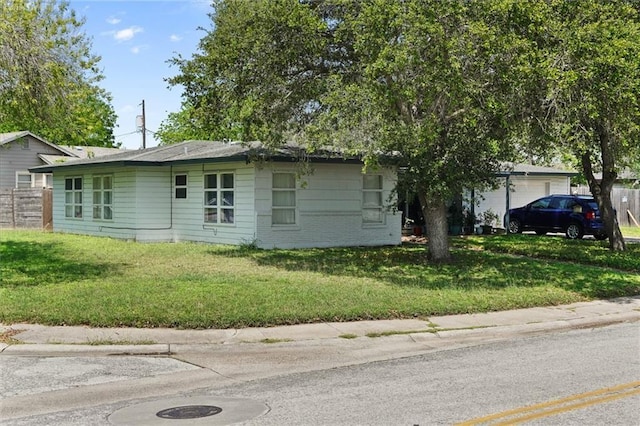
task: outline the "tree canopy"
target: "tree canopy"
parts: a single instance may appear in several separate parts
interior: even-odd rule
[[[457,0],[369,0],[358,2],[347,0],[220,0],[213,2],[212,27],[201,40],[198,53],[189,59],[178,57],[171,61],[181,72],[168,83],[183,86],[184,115],[170,117],[172,130],[231,139],[258,139],[275,145],[291,139],[313,147],[330,145],[361,154],[372,167],[379,152],[399,152],[404,166],[401,179],[418,194],[426,218],[430,257],[440,261],[450,258],[447,236],[446,209],[448,200],[465,189],[491,186],[502,163],[530,153],[543,154],[560,149],[595,156],[596,124],[583,134],[584,118],[602,106],[600,117],[615,100],[616,106],[610,116],[626,116],[623,127],[608,121],[605,126],[628,129],[620,140],[637,147],[628,136],[637,130],[637,87],[629,83],[620,98],[611,93],[607,102],[601,95],[611,89],[605,64],[614,58],[626,60],[633,71],[640,56],[633,57],[635,29],[613,28],[627,21],[614,19],[616,6],[625,6],[623,15],[634,20],[630,1],[612,1],[589,13],[596,0],[582,2],[499,0],[472,2]],[[613,39],[615,33],[627,40],[607,47],[608,57],[598,50]],[[572,149],[579,143],[592,142],[589,150]],[[599,20],[599,12],[612,19],[606,26]]]
[[[83,19],[78,18],[67,2],[50,0],[0,0],[0,10],[2,17],[0,21],[0,131],[29,130],[56,143],[78,145],[112,146],[114,141],[113,131],[116,119],[109,94],[97,85],[103,77],[98,66],[100,58],[91,53],[91,42],[82,30]]]
[[[617,225],[610,197],[613,185],[620,172],[640,162],[640,17],[637,1],[621,0],[585,0],[574,2],[555,1],[549,3],[545,32],[548,36],[540,46],[541,56],[538,64],[540,71],[541,107],[535,119],[547,137],[532,140],[539,151],[550,151],[553,156],[559,151],[572,155],[574,164],[582,171],[594,196],[599,203],[611,249],[624,250],[624,240]],[[602,178],[596,179],[598,172]]]

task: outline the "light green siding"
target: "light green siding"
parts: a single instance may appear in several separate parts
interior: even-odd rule
[[[89,167],[74,169],[54,169],[54,231],[107,236],[148,242],[165,241],[193,241],[224,244],[254,243],[265,248],[323,247],[365,245],[391,245],[400,243],[401,215],[391,210],[385,211],[381,223],[364,223],[362,210],[363,196],[363,178],[361,165],[339,164],[313,164],[313,173],[298,177],[296,184],[296,224],[272,225],[272,172],[298,173],[297,165],[286,163],[248,164],[237,162],[165,166]],[[233,224],[205,223],[205,175],[214,173],[232,173],[234,177],[234,220]],[[92,218],[92,177],[107,174],[113,176],[113,218],[109,220],[97,220]],[[65,177],[83,177],[83,218],[65,218]],[[383,198],[386,204],[395,184],[395,169],[384,169],[377,173],[383,176]],[[175,198],[174,177],[177,173],[187,175],[186,198]]]

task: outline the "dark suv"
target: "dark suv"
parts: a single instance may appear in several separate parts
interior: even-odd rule
[[[586,196],[562,195],[551,195],[534,201],[521,208],[509,209],[509,218],[508,229],[510,233],[519,233],[529,230],[535,231],[539,235],[543,235],[549,232],[564,232],[569,239],[581,239],[585,234],[592,235],[599,240],[607,239],[603,225],[597,203],[592,197]]]

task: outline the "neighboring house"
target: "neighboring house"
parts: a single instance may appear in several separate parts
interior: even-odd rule
[[[0,134],[0,188],[50,188],[52,184],[51,175],[46,173],[30,173],[29,169],[36,166],[47,164],[45,156],[54,156],[58,158],[73,158],[77,156],[67,149],[49,142],[38,136],[28,131],[20,131]]]
[[[579,173],[555,168],[520,164],[515,164],[506,166],[504,171],[498,173],[499,188],[495,190],[476,193],[474,197],[477,203],[475,210],[476,218],[484,212],[490,210],[498,216],[499,226],[503,226],[502,220],[508,208],[520,207],[536,199],[552,194],[571,194],[571,188],[570,179]],[[507,184],[511,190],[506,190]]]
[[[331,152],[310,154],[297,147],[289,146],[269,152],[259,143],[230,143],[199,141],[188,141],[179,144],[121,153],[105,157],[94,157],[34,168],[33,173],[53,173],[53,205],[54,231],[104,236],[141,241],[194,241],[229,244],[254,244],[262,248],[286,248],[379,245],[396,245],[401,243],[401,214],[386,209],[397,180],[396,167],[391,167],[364,174],[361,161],[355,158],[346,158]]]

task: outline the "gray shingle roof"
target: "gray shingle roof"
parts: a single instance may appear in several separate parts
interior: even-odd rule
[[[294,161],[303,157],[311,161],[352,162],[361,162],[356,157],[346,157],[338,152],[328,150],[316,151],[312,154],[306,154],[303,148],[295,145],[288,145],[273,149],[268,148],[259,142],[249,142],[245,143],[237,142],[186,141],[181,143],[139,150],[123,151],[115,154],[99,157],[76,159],[31,169],[38,172],[49,172],[56,168],[111,164],[116,165],[143,165],[152,166],[181,163],[210,162],[237,161],[251,161],[255,159],[267,159],[277,161]]]

